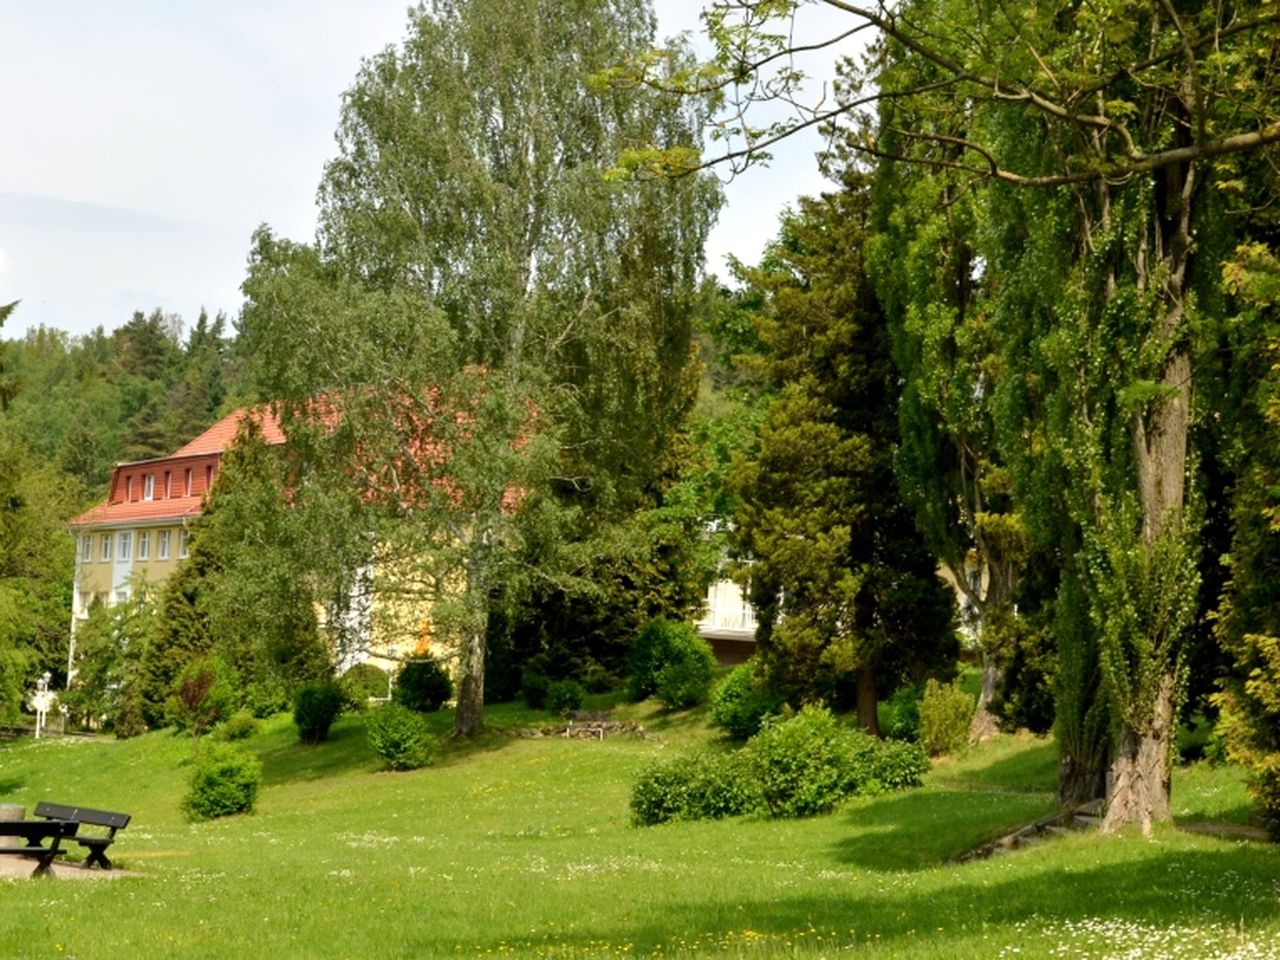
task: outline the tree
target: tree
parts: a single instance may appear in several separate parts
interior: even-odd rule
[[[889,688],[905,675],[915,680],[952,662],[956,651],[951,596],[934,573],[934,563],[897,492],[893,476],[898,394],[884,320],[863,268],[862,253],[869,213],[869,193],[865,179],[851,172],[843,192],[801,202],[801,211],[784,221],[781,237],[763,266],[747,275],[766,296],[756,332],[765,350],[755,365],[777,388],[762,426],[758,455],[740,470],[737,540],[743,554],[751,558],[750,587],[762,621],[759,638],[767,676],[797,705],[847,694],[854,680],[860,725],[876,732],[876,685]]]
[[[1194,464],[1188,457],[1197,340],[1204,334],[1196,293],[1216,277],[1212,263],[1199,261],[1221,191],[1231,191],[1244,157],[1280,139],[1275,77],[1258,69],[1258,55],[1280,40],[1280,18],[1264,2],[1188,8],[1169,2],[1092,4],[1070,9],[971,5],[925,0],[891,8],[823,0],[821,5],[847,15],[849,29],[874,28],[884,38],[866,72],[854,71],[831,117],[877,102],[880,112],[875,133],[850,137],[851,146],[872,157],[948,170],[997,199],[987,223],[993,243],[985,263],[1014,285],[1034,282],[1015,260],[1031,242],[1058,254],[1056,272],[1040,279],[1039,309],[1057,318],[1019,368],[1049,375],[1035,382],[1040,409],[1070,410],[1070,429],[1049,438],[1068,476],[1071,518],[1081,532],[1080,569],[1097,635],[1105,687],[1117,728],[1106,830],[1169,818],[1169,757],[1181,664],[1197,600],[1196,549],[1200,520],[1188,483]],[[784,62],[786,37],[761,28],[772,17],[791,17],[803,4],[765,0],[724,0],[708,14],[724,86],[759,80],[759,71]],[[795,126],[757,131],[738,125],[747,142],[726,155],[743,159]],[[784,69],[773,86],[759,83],[743,99],[794,92],[795,75]]]
[[[308,451],[297,478],[339,477],[357,494],[345,528],[394,587],[431,601],[433,629],[453,638],[459,653],[456,734],[469,735],[482,724],[486,625],[494,593],[516,577],[525,541],[569,524],[588,507],[608,513],[642,498],[662,474],[672,433],[693,399],[692,314],[697,306],[702,244],[719,194],[706,179],[638,184],[604,178],[603,161],[633,144],[665,141],[691,148],[700,134],[701,106],[666,94],[608,91],[594,76],[652,43],[654,20],[647,4],[606,0],[516,4],[509,0],[438,1],[413,13],[405,43],[366,62],[344,102],[337,158],[327,167],[320,191],[320,227],[316,249],[284,243],[261,231],[255,241],[241,330],[265,395],[283,402],[292,441]]]

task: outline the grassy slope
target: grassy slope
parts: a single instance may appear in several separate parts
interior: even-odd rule
[[[1165,830],[1152,841],[1074,836],[984,863],[950,868],[943,862],[970,846],[1051,809],[1055,754],[1048,742],[1008,737],[959,761],[940,763],[925,789],[854,802],[828,817],[796,822],[745,820],[635,828],[628,824],[627,801],[631,777],[644,763],[706,737],[701,721],[647,717],[659,737],[592,742],[491,737],[474,750],[446,753],[435,767],[410,774],[377,773],[358,716],[340,720],[331,742],[311,749],[297,747],[287,718],[277,718],[250,744],[264,759],[267,783],[256,815],[188,826],[178,813],[189,743],[164,733],[124,742],[28,742],[0,748],[0,800],[27,804],[49,799],[131,811],[136,819],[117,845],[117,863],[143,875],[114,882],[12,882],[4,885],[0,915],[0,955],[23,957],[333,957],[518,955],[568,957],[677,955],[824,956],[855,944],[862,956],[923,957],[1064,956],[1228,956],[1280,956],[1280,854],[1265,845],[1236,844]],[[1176,807],[1186,817],[1239,817],[1248,801],[1233,771],[1197,769],[1179,779]]]

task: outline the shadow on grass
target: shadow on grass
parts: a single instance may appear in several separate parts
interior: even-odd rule
[[[26,783],[26,778],[18,776],[7,776],[0,779],[0,799],[21,790]]]
[[[1056,810],[1056,803],[1042,795],[923,789],[892,794],[873,799],[854,801],[839,813],[851,831],[833,847],[833,855],[837,861],[876,871],[916,870],[941,865],[978,846]]]
[[[268,785],[319,779],[347,774],[376,771],[381,762],[367,745],[364,718],[357,716],[343,716],[334,724],[326,741],[313,745],[300,744],[294,725],[282,726],[264,735],[256,745],[256,752],[263,765],[263,781]]]
[[[436,940],[427,930],[405,932],[406,953],[426,955],[540,952],[555,956],[610,956],[624,943],[627,955],[644,956],[740,949],[745,945],[789,944],[807,936],[826,936],[831,947],[874,941],[888,956],[923,937],[947,938],[986,931],[1023,944],[1042,930],[1058,936],[1067,924],[1087,930],[1109,920],[1148,926],[1155,935],[1174,927],[1217,925],[1249,932],[1275,922],[1275,885],[1280,882],[1280,860],[1261,846],[1167,850],[1136,839],[1101,863],[1089,863],[1079,856],[1065,865],[1055,858],[1021,866],[1005,878],[985,871],[979,883],[970,866],[959,867],[938,886],[917,891],[911,881],[833,885],[828,892],[787,897],[776,894],[727,902],[711,893],[681,902],[664,902],[633,922],[584,919],[572,930],[559,929],[544,941],[529,939],[526,930],[496,924],[488,936],[461,943]]]
[[[1056,745],[1049,739],[1032,747],[1019,749],[1006,755],[998,755],[982,764],[963,762],[950,769],[944,767],[937,769],[932,781],[979,790],[995,791],[1056,793],[1058,785],[1058,754]]]

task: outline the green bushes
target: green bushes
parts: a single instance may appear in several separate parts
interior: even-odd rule
[[[967,746],[969,729],[976,703],[975,699],[963,691],[959,682],[944,686],[931,678],[926,684],[923,697],[919,707],[920,727],[919,736],[921,746],[932,756],[961,752]]]
[[[346,707],[355,710],[364,710],[368,705],[369,700],[375,698],[387,698],[389,691],[389,684],[387,672],[368,662],[354,664],[342,674],[339,681],[344,693]]]
[[[306,684],[300,688],[295,698],[293,717],[301,741],[306,744],[317,744],[327,739],[331,727],[343,708],[344,696],[341,687],[333,681],[319,681]]]
[[[248,708],[242,708],[230,716],[214,733],[217,738],[226,741],[237,741],[247,739],[257,734],[260,728],[260,722]]]
[[[655,618],[646,624],[637,637],[631,653],[628,695],[634,702],[656,695],[670,710],[693,706],[706,701],[715,667],[715,657],[710,647],[689,624]]]
[[[745,740],[757,733],[765,716],[778,712],[782,705],[782,698],[765,687],[756,673],[756,664],[753,658],[733,669],[716,688],[711,699],[711,720],[713,725],[721,729],[733,739]]]
[[[908,686],[897,689],[887,700],[880,703],[879,720],[881,731],[886,737],[896,740],[915,742],[919,740],[920,728],[920,714],[919,709],[922,693],[919,688]]]
[[[432,760],[432,742],[424,720],[419,714],[398,703],[391,702],[370,713],[367,723],[367,735],[370,746],[385,763],[387,769],[399,771],[415,769],[428,765]]]
[[[189,790],[182,803],[182,810],[190,820],[199,821],[253,810],[262,780],[262,765],[256,758],[229,744],[213,743],[206,745],[197,753]]]
[[[697,819],[738,815],[760,810],[772,817],[802,817],[828,812],[843,799],[856,794],[870,794],[920,785],[929,760],[918,745],[902,742],[885,742],[841,725],[826,708],[810,707],[789,718],[769,717],[743,750],[726,754],[693,754],[657,764],[643,772],[633,787],[630,805],[634,823],[645,825],[676,819]]]
[[[404,664],[396,675],[392,700],[410,709],[422,713],[438,711],[453,695],[452,683],[446,671],[433,659],[429,658],[412,660]]]
[[[553,713],[563,716],[582,707],[585,697],[585,690],[581,684],[575,680],[568,679],[550,683],[547,690],[546,699],[546,708]]]
[[[638,825],[651,825],[679,819],[716,819],[749,813],[760,808],[761,800],[759,788],[746,757],[740,752],[730,754],[694,753],[652,765],[641,773],[633,788],[630,803],[633,822]]]

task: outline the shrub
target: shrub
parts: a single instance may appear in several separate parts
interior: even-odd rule
[[[920,717],[919,708],[921,693],[919,688],[909,686],[900,688],[881,704],[880,719],[881,729],[885,736],[894,740],[914,742],[919,740]]]
[[[223,662],[207,655],[200,655],[186,664],[175,679],[170,696],[165,705],[166,720],[195,737],[201,736],[217,723],[229,716],[236,706],[236,690],[232,673]]]
[[[387,769],[400,771],[420,768],[430,763],[432,759],[431,739],[424,720],[419,714],[400,704],[393,702],[378,708],[370,714],[366,729],[370,746],[384,761]]]
[[[447,673],[434,659],[428,657],[405,663],[398,672],[394,681],[393,700],[410,709],[422,713],[438,711],[453,695],[453,685]]]
[[[964,691],[958,682],[944,686],[931,678],[927,683],[919,706],[920,724],[920,743],[931,756],[958,753],[967,746],[969,728],[976,705],[975,699]]]
[[[857,772],[855,793],[870,793],[880,789],[895,790],[920,786],[929,767],[929,758],[920,744],[902,741],[881,741],[862,733],[854,734],[869,742],[872,748],[866,756],[866,768]]]
[[[522,672],[521,689],[522,698],[530,709],[540,710],[545,707],[551,682],[548,676],[539,670],[527,665]]]
[[[712,724],[723,730],[733,739],[744,740],[756,734],[765,716],[776,713],[782,708],[782,697],[767,689],[756,673],[756,662],[752,659],[734,668],[719,684],[712,695],[711,718]]]
[[[361,712],[367,708],[370,699],[387,697],[389,685],[387,672],[370,663],[364,662],[353,665],[340,677],[339,682],[343,690],[346,708]]]
[[[773,817],[801,817],[827,812],[856,788],[857,757],[852,732],[841,726],[825,707],[805,707],[801,712],[789,718],[773,717],[765,719],[759,733],[749,741],[748,748],[764,801]]]
[[[197,755],[188,793],[182,803],[183,812],[191,821],[204,820],[253,810],[262,779],[262,767],[257,758],[231,745],[218,743],[205,746]]]
[[[265,719],[290,709],[292,699],[283,678],[273,674],[257,678],[245,690],[245,704],[256,719]]]
[[[715,659],[710,647],[689,624],[675,622],[659,618],[648,622],[638,636],[631,652],[628,691],[630,699],[637,701],[656,694],[670,710],[691,706],[706,700],[715,666]]]
[[[317,681],[302,685],[295,698],[293,716],[301,741],[306,744],[317,744],[327,739],[331,726],[341,712],[344,698],[340,686],[332,681]]]
[[[249,709],[243,708],[233,714],[217,729],[216,734],[219,739],[226,741],[237,741],[247,739],[259,732],[260,724]]]
[[[618,678],[605,667],[595,660],[589,660],[580,672],[580,680],[587,691],[595,694],[606,693],[615,689],[618,685]]]
[[[655,764],[641,773],[633,787],[630,804],[633,822],[638,825],[650,825],[680,819],[715,819],[749,813],[761,808],[761,797],[750,764],[741,752],[726,754],[694,753]]]
[[[548,686],[545,701],[547,709],[555,714],[563,716],[581,707],[585,698],[585,691],[581,684],[574,680],[570,679],[553,682]]]

